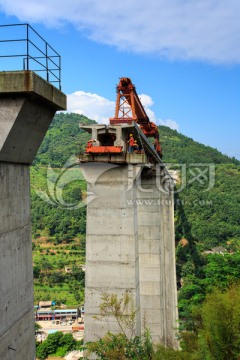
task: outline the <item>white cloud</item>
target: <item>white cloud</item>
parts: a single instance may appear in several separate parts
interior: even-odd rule
[[[0,10],[7,14],[17,16],[20,21],[41,22],[48,26],[63,26],[70,23],[90,38],[100,43],[112,45],[122,50],[132,51],[136,53],[148,53],[170,59],[195,59],[218,63],[240,63],[240,49],[239,45],[240,35],[240,23],[239,19],[240,7],[240,0],[157,0],[123,0],[116,2],[109,0],[100,1],[96,0],[40,0],[0,0]]]
[[[174,130],[180,131],[179,130],[179,126],[177,122],[173,120],[169,119],[164,120],[160,119],[158,121],[159,125],[167,126],[168,127]]]
[[[99,123],[104,123],[109,124],[109,117],[113,117],[115,108],[115,103],[107,99],[96,94],[91,93],[82,91],[77,91],[73,93],[68,95],[67,98],[68,107],[67,111],[84,115],[91,119],[95,120]]]
[[[85,115],[89,118],[95,120],[99,123],[109,124],[109,118],[114,117],[115,106],[115,102],[109,100],[96,94],[91,93],[82,91],[77,91],[67,96],[67,100],[68,106],[67,112],[71,112]],[[159,125],[164,125],[169,127],[175,130],[179,130],[179,125],[174,121],[170,119],[165,120],[157,119],[156,115],[150,107],[154,104],[153,100],[149,95],[145,94],[141,94],[139,97],[150,120],[151,121]]]
[[[140,99],[143,106],[145,107],[149,107],[153,105],[154,103],[152,99],[149,95],[145,94],[140,94],[142,95],[138,95]]]
[[[154,104],[154,103],[152,99],[149,95],[144,94],[140,94],[139,97],[146,113],[151,121],[155,123],[157,123],[157,120],[155,114],[152,109],[149,108]]]

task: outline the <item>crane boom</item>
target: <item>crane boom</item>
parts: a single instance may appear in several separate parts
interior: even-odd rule
[[[150,121],[148,116],[145,111],[136,91],[135,85],[132,83],[131,79],[126,77],[121,77],[119,83],[117,86],[117,96],[115,113],[115,117],[110,119],[110,124],[115,125],[123,123],[131,123],[134,121],[139,124],[141,129],[145,136],[150,137],[154,137],[154,148],[162,158],[161,146],[159,140],[159,132],[157,127],[154,123]]]
[[[117,86],[117,96],[115,112],[115,117],[109,119],[110,125],[97,124],[89,126],[80,125],[82,128],[92,134],[92,138],[88,142],[83,156],[81,161],[104,161],[116,163],[144,163],[147,161],[151,163],[162,163],[161,159],[162,155],[161,146],[159,140],[159,133],[157,125],[151,122],[139,98],[135,87],[130,78],[122,77]],[[149,142],[149,137],[154,137],[154,145]]]

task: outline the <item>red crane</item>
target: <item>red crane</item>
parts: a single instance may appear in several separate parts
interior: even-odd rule
[[[110,124],[114,125],[123,123],[127,123],[131,124],[133,120],[138,124],[139,124],[142,131],[146,137],[154,137],[154,147],[158,154],[162,157],[161,145],[159,141],[159,132],[157,127],[154,123],[150,121],[139,98],[135,87],[130,78],[122,77],[119,82],[117,86],[117,96],[115,113],[115,117],[110,119]]]
[[[93,131],[93,127],[82,126],[82,128],[86,128],[86,131],[92,133],[92,139],[88,142],[85,153],[93,156],[92,160],[98,156],[98,160],[103,154],[108,154],[110,159],[112,155],[118,156],[118,161],[116,156],[113,161],[118,162],[125,162],[125,156],[127,152],[127,145],[126,130],[135,133],[136,139],[140,141],[141,145],[139,150],[139,154],[145,153],[148,157],[148,160],[158,162],[162,156],[161,146],[159,140],[159,132],[156,124],[150,121],[139,98],[135,88],[130,78],[122,77],[117,86],[117,96],[115,113],[115,117],[110,118],[110,125],[97,125]],[[154,139],[154,145],[150,144],[146,138],[153,137]],[[118,126],[125,124],[129,125],[129,126],[121,126],[122,131],[120,134],[117,130]]]

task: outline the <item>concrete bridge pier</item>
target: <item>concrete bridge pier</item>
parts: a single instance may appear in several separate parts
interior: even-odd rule
[[[31,71],[20,71],[18,72],[0,72],[0,79],[0,292],[0,359],[9,360],[16,359],[33,360],[35,356],[35,347],[33,287],[32,250],[30,202],[30,183],[29,166],[33,160],[56,111],[66,109],[66,96],[57,89]]]
[[[136,195],[136,187],[131,185],[128,191],[129,184],[128,181],[128,166],[119,166],[106,163],[88,163],[80,166],[88,183],[88,192],[92,199],[88,204],[87,211],[86,267],[85,292],[85,332],[84,334],[85,342],[91,341],[95,341],[102,337],[109,331],[119,333],[120,329],[115,319],[109,316],[102,321],[92,317],[100,316],[100,310],[101,298],[104,293],[115,294],[120,298],[127,292],[130,296],[133,303],[133,309],[139,308],[139,269],[137,216]],[[140,335],[140,313],[138,313],[136,318],[135,329],[136,334]]]
[[[165,172],[162,177],[162,172],[158,166],[157,168],[146,168],[142,170],[136,185],[137,189],[138,236],[139,242],[139,278],[140,300],[140,307],[142,331],[146,328],[150,329],[153,343],[157,344],[160,343],[173,348],[178,348],[177,333],[177,322],[178,318],[176,278],[175,251],[174,214],[174,201],[172,189],[173,184],[171,179]]]
[[[122,331],[112,318],[105,318],[102,322],[93,318],[100,314],[101,294],[105,292],[121,296],[125,291],[130,292],[137,310],[136,321],[136,334],[140,335],[144,332],[145,328],[149,328],[154,344],[160,343],[175,348],[179,347],[176,339],[177,317],[176,277],[174,237],[173,194],[169,189],[171,185],[171,178],[156,172],[154,166],[125,164],[117,165],[103,163],[92,162],[90,163],[80,164],[88,184],[89,196],[93,196],[87,207],[87,237],[85,299],[85,342],[97,340],[102,337],[109,331],[116,333]],[[170,186],[165,186],[167,181]]]

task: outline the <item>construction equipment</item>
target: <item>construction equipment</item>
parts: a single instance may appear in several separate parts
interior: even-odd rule
[[[140,157],[134,159],[129,157],[129,145],[130,134],[133,134],[134,140],[138,140],[139,150],[134,152],[134,154],[144,155],[149,162],[157,163],[161,162],[162,153],[159,138],[159,132],[157,127],[154,123],[150,121],[139,98],[135,88],[130,78],[122,77],[117,86],[117,98],[116,102],[115,117],[109,119],[109,125],[104,125],[98,124],[89,126],[81,125],[80,127],[89,132],[93,136],[86,146],[85,157],[81,157],[83,161],[105,161],[119,163],[123,163],[135,161],[140,161]],[[152,145],[148,139],[150,137],[154,138],[154,142]]]
[[[162,157],[162,153],[161,146],[159,140],[159,132],[157,127],[154,123],[150,121],[139,98],[135,87],[130,78],[122,77],[119,82],[117,86],[117,97],[116,104],[115,117],[110,119],[110,124],[113,125],[121,124],[125,123],[129,124],[133,121],[140,125],[140,127],[146,137],[154,137],[154,147],[158,154]]]

